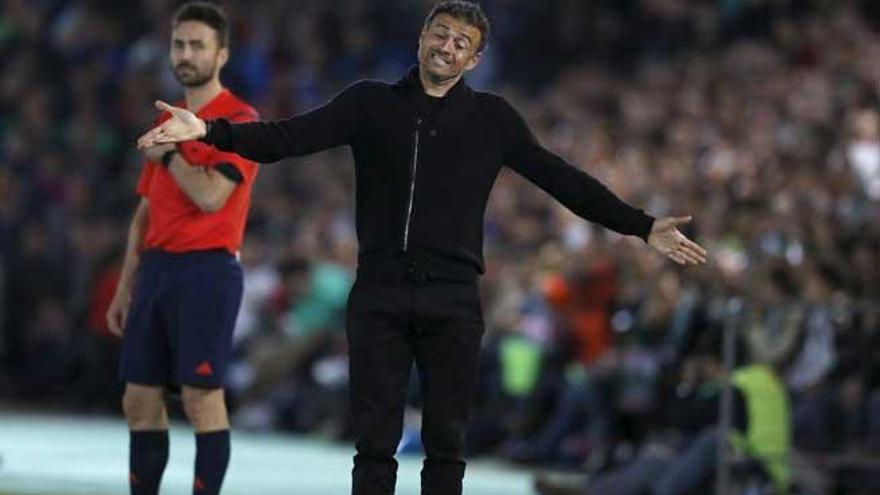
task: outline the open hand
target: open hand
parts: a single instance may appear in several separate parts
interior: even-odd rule
[[[141,151],[158,144],[175,143],[197,139],[206,136],[206,125],[204,121],[188,110],[170,105],[162,101],[156,101],[155,106],[159,109],[170,113],[171,117],[160,125],[147,132],[138,139],[137,146]]]
[[[703,248],[686,237],[678,230],[677,226],[689,223],[692,219],[691,215],[683,217],[668,217],[656,219],[649,235],[648,244],[657,251],[683,266],[704,264],[707,259],[707,251]]]

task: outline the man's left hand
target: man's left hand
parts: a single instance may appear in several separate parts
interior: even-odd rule
[[[692,219],[691,215],[683,217],[668,217],[656,219],[648,238],[648,244],[653,248],[682,266],[704,264],[707,259],[707,251],[703,248],[686,237],[678,230],[677,226],[689,223]]]
[[[147,159],[154,162],[160,162],[163,154],[168,151],[174,149],[176,145],[172,143],[167,143],[165,144],[161,144],[155,145],[145,149],[144,152]]]

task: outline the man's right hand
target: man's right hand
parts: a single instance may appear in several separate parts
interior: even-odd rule
[[[106,319],[109,331],[114,335],[121,337],[123,333],[127,319],[131,299],[130,295],[126,294],[117,293],[114,297],[110,304],[106,315]]]
[[[160,125],[150,130],[139,138],[137,145],[141,151],[159,144],[174,143],[188,141],[204,137],[206,133],[206,123],[191,112],[185,109],[173,106],[161,101],[156,101],[155,105],[159,109],[170,113],[171,117]]]

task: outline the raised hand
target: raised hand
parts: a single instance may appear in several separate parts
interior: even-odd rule
[[[702,264],[706,262],[707,251],[687,238],[678,230],[677,226],[689,223],[692,219],[691,215],[683,217],[668,217],[656,219],[653,226],[648,239],[648,244],[657,251],[683,266]]]
[[[171,117],[163,123],[144,134],[138,140],[137,145],[138,149],[143,150],[159,144],[183,142],[200,138],[206,134],[206,125],[204,121],[188,110],[172,106],[162,101],[155,101],[156,108],[170,113]]]

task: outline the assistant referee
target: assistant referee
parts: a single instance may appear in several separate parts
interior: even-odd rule
[[[144,148],[145,161],[136,190],[141,199],[131,224],[121,278],[106,317],[111,331],[123,338],[119,378],[126,383],[122,406],[130,429],[129,482],[131,495],[157,495],[169,455],[168,418],[163,394],[167,386],[180,387],[184,410],[195,431],[196,455],[193,480],[193,494],[211,495],[220,493],[230,456],[230,432],[223,387],[224,374],[231,354],[232,335],[242,296],[243,276],[237,257],[243,238],[253,183],[259,170],[257,164],[236,154],[222,152],[201,142],[191,141],[178,144],[161,144]],[[223,10],[208,2],[187,2],[172,17],[169,57],[173,73],[184,89],[185,101],[181,103],[201,118],[225,118],[239,123],[257,119],[256,110],[222,86],[219,75],[229,56],[229,23]],[[160,114],[157,125],[172,117],[170,113]]]

